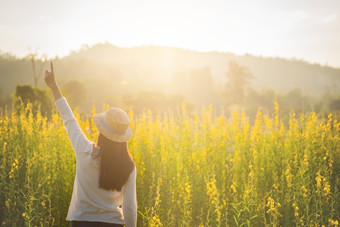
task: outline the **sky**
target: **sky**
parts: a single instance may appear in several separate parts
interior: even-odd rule
[[[206,52],[210,51],[229,52],[240,55],[249,54],[257,56],[270,57],[293,58],[319,64],[340,67],[340,0],[237,0],[232,1],[226,0],[142,0],[99,0],[95,1],[83,0],[60,0],[56,1],[46,0],[0,0],[0,51],[9,52],[21,57],[35,51],[41,57],[44,53],[49,57],[68,55],[72,51],[80,49],[84,45],[91,45],[108,42],[119,47],[130,47],[148,45],[173,46],[198,51]]]

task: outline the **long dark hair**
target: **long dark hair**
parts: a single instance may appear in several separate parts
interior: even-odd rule
[[[101,157],[99,181],[99,187],[108,190],[114,190],[121,191],[122,187],[126,182],[131,172],[133,171],[135,164],[128,150],[126,141],[121,143],[112,141],[107,138],[101,134],[99,134],[97,145],[100,146]]]

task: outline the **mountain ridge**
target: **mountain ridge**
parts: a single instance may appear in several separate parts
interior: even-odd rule
[[[64,57],[54,59],[59,78],[64,82],[73,78],[85,79],[90,78],[109,78],[109,80],[126,81],[142,81],[153,82],[164,85],[173,83],[174,75],[179,74],[183,77],[188,77],[193,70],[205,68],[218,90],[222,90],[227,81],[228,61],[235,61],[242,67],[247,67],[254,77],[250,82],[251,86],[257,90],[269,88],[281,92],[286,92],[295,88],[300,88],[303,93],[318,95],[327,92],[340,93],[340,68],[313,64],[300,60],[271,57],[254,56],[249,54],[239,55],[227,52],[212,51],[208,52],[202,52],[175,47],[150,45],[144,46],[125,48],[106,43],[101,43],[91,46],[86,45]],[[33,77],[31,62],[28,58],[17,58],[9,53],[0,52],[0,75],[3,93],[7,94],[13,91],[16,84],[28,83],[32,85]],[[42,64],[41,60],[37,60],[37,69]],[[38,86],[45,86],[41,78]]]
[[[319,90],[323,92],[329,89],[339,92],[340,76],[340,68],[336,68],[328,66],[323,66],[319,64],[312,64],[302,60],[288,59],[276,57],[270,57],[254,56],[249,54],[243,55],[238,55],[227,52],[216,52],[218,51],[204,52],[194,51],[176,47],[160,46],[152,46],[154,45],[125,48],[119,47],[109,44],[97,44],[93,46],[79,50],[81,51],[71,53],[64,59],[79,59],[84,58],[99,62],[129,63],[134,61],[143,66],[149,68],[151,67],[160,69],[164,73],[163,76],[169,78],[174,73],[181,71],[187,71],[193,69],[206,67],[210,68],[213,80],[217,83],[222,83],[226,82],[225,74],[228,69],[228,62],[232,60],[237,62],[240,66],[247,67],[254,76],[253,85],[259,88],[275,88],[282,92],[292,89],[296,87],[301,87],[303,92],[310,92],[314,93]]]

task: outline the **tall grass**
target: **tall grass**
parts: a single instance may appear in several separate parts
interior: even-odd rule
[[[314,113],[306,113],[299,116],[291,115],[289,125],[285,127],[278,114],[278,105],[276,105],[275,114],[271,117],[258,112],[256,120],[252,125],[244,113],[235,112],[230,119],[223,116],[213,116],[213,108],[203,109],[201,113],[190,114],[183,108],[180,115],[176,117],[169,115],[165,117],[156,116],[149,112],[139,116],[129,113],[134,134],[129,143],[129,149],[133,156],[137,166],[138,226],[338,226],[339,219],[340,195],[339,155],[340,124],[329,115],[327,120],[319,121]],[[72,192],[75,172],[75,156],[59,115],[55,112],[49,121],[38,113],[34,117],[29,105],[18,114],[4,115],[0,119],[0,224],[4,226],[70,226],[65,220]],[[82,128],[89,138],[95,140],[98,134],[90,118],[81,118],[76,114]]]

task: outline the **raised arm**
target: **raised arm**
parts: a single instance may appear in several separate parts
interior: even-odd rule
[[[60,98],[62,97],[62,93],[56,81],[54,72],[53,63],[53,62],[50,63],[51,69],[51,71],[46,70],[45,73],[45,81],[48,87],[50,87],[52,91],[54,98],[55,101]]]
[[[58,111],[63,119],[64,125],[68,134],[70,140],[75,152],[77,157],[79,153],[90,150],[88,148],[93,145],[87,138],[81,129],[78,122],[69,106],[65,97],[63,97],[62,93],[56,81],[53,67],[53,63],[51,61],[51,71],[46,70],[45,75],[45,81],[47,86],[51,88],[54,98],[55,104],[57,107]]]

